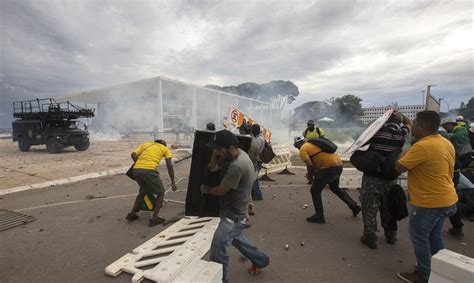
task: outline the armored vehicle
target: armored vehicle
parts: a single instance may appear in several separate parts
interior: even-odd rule
[[[84,151],[88,149],[90,144],[89,139],[89,134],[86,126],[82,129],[77,128],[78,118],[87,118],[94,117],[94,109],[89,109],[76,106],[68,102],[57,102],[52,98],[40,99],[13,102],[13,115],[15,119],[12,124],[14,142],[18,141],[18,145],[21,151],[29,151],[31,146],[46,144],[47,151],[54,154],[62,152],[66,146],[74,146],[77,151]]]

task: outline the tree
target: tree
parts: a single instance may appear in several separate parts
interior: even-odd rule
[[[466,103],[466,108],[460,109],[459,110],[458,114],[464,116],[464,118],[471,120],[474,118],[474,97],[471,97],[467,104]]]
[[[289,81],[284,81],[281,80],[277,81],[273,81],[263,85],[262,86],[265,97],[269,99],[275,107],[277,109],[282,110],[287,103],[290,104],[294,101],[299,94],[299,90],[297,86],[293,82]]]
[[[268,83],[264,84],[259,84],[251,82],[244,83],[237,86],[226,86],[222,87],[213,85],[207,85],[206,87],[231,93],[250,98],[272,103],[275,109],[282,110],[287,103],[290,104],[294,101],[299,94],[298,88],[293,82],[289,81],[277,80],[279,81],[272,81]]]
[[[359,97],[351,94],[348,94],[343,96],[342,97],[333,99],[333,104],[334,104],[339,107],[340,112],[352,120],[359,120],[359,119],[363,114],[361,102],[363,100]]]

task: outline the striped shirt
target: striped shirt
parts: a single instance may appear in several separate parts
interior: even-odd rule
[[[370,144],[369,150],[375,150],[383,156],[388,156],[391,152],[402,149],[404,145],[406,137],[411,132],[407,126],[401,126],[396,123],[390,122],[385,124],[384,124],[382,128],[375,134],[369,142]]]

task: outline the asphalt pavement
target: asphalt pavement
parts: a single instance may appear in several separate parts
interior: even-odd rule
[[[105,267],[169,226],[148,227],[148,213],[142,211],[140,220],[129,224],[123,219],[131,208],[137,188],[136,184],[125,176],[112,176],[72,184],[5,195],[0,198],[0,207],[21,212],[36,217],[36,221],[0,233],[0,282],[131,282],[131,276],[124,273],[116,278],[105,275]],[[309,193],[309,188],[304,179],[304,171],[294,169],[295,175],[270,175],[276,182],[263,182],[264,201],[255,201],[256,215],[251,217],[251,228],[244,230],[244,234],[260,249],[271,257],[271,265],[258,275],[250,275],[246,271],[250,263],[231,246],[230,274],[231,282],[401,282],[395,277],[398,271],[413,271],[415,260],[411,244],[408,238],[407,219],[399,223],[399,240],[396,245],[387,245],[383,239],[383,232],[379,233],[379,248],[372,251],[358,242],[363,229],[360,215],[354,218],[348,208],[327,189],[323,193],[327,224],[311,224],[304,220],[314,212]],[[448,235],[449,221],[445,221],[445,247],[474,258],[474,223],[466,220],[464,230],[466,236],[462,239],[454,239]],[[184,212],[184,205],[169,202],[163,207],[161,215],[166,219],[179,218]],[[184,200],[185,192],[167,194],[168,199]],[[188,184],[184,180],[178,184],[178,190],[185,190]],[[350,195],[358,201],[358,191],[349,191]],[[303,209],[304,204],[308,204],[309,208]]]

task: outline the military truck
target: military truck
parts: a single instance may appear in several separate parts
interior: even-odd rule
[[[90,109],[79,107],[68,102],[57,102],[52,98],[40,99],[13,102],[13,115],[15,119],[12,124],[14,142],[18,141],[18,146],[21,151],[29,151],[31,146],[46,144],[46,148],[49,153],[55,154],[63,152],[64,148],[70,146],[74,146],[77,151],[84,151],[88,149],[90,144],[88,131],[85,125],[83,130],[78,128],[79,118],[89,118],[94,117],[94,109]]]

